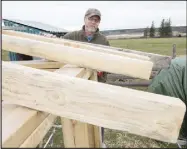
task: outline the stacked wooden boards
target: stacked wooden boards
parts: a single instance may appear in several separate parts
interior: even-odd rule
[[[125,131],[147,137],[168,142],[176,142],[184,115],[185,111],[185,105],[177,98],[163,96],[149,93],[105,84],[56,73],[23,66],[9,62],[3,62],[2,65],[3,71],[2,88],[3,100],[12,104],[27,107],[36,110],[45,112],[50,114],[91,124],[96,126]],[[148,79],[151,73],[153,63],[148,60],[144,60],[132,57],[130,58],[124,55],[115,54],[108,52],[78,48],[61,44],[41,41],[37,41],[33,39],[26,38],[9,35],[3,35],[3,49],[34,56],[41,57],[58,62],[63,65],[64,63],[77,65],[79,68],[83,67],[89,70],[97,70],[108,71],[114,73],[121,74]],[[84,56],[80,55],[81,52]]]

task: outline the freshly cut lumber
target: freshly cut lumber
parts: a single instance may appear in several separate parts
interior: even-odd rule
[[[2,61],[2,98],[14,104],[23,106],[53,114],[59,116],[107,128],[125,131],[135,134],[167,142],[176,143],[184,116],[186,109],[185,104],[180,99],[146,92],[106,84],[82,79],[60,74],[40,70]]]
[[[51,114],[49,114],[45,119],[31,134],[24,142],[24,143],[20,145],[20,148],[32,148],[37,147],[37,146],[40,142],[45,136],[53,124],[56,118],[56,116]]]
[[[6,49],[10,51],[29,55],[44,58],[50,60],[52,60],[70,64],[91,69],[113,73],[126,75],[144,79],[149,79],[151,72],[153,64],[152,62],[125,57],[120,56],[111,54],[88,50],[76,48],[69,47],[58,44],[36,41],[37,40],[32,40],[25,38],[16,37],[7,35],[3,35],[2,40],[2,48],[6,50]]]
[[[65,39],[51,38],[31,34],[18,32],[14,31],[7,31],[3,30],[2,33],[5,35],[9,35],[18,37],[22,37],[36,40],[41,41],[53,43],[60,44],[67,46],[73,47],[76,48],[81,48],[83,49],[96,51],[106,53],[110,53],[116,55],[124,56],[126,57],[135,58],[143,60],[149,60],[149,57],[145,56],[143,56],[131,53],[127,53],[114,50],[110,49],[106,47],[105,48],[99,47],[95,44],[88,45],[84,43],[76,41],[69,40]]]
[[[42,122],[47,115],[46,113],[41,112],[30,109],[23,107],[19,106],[16,108],[3,119],[2,124],[2,147],[19,147],[24,140],[24,139],[28,137],[28,135],[32,133],[37,126]],[[4,113],[4,110],[1,112]]]
[[[58,62],[51,61],[41,60],[30,60],[26,61],[9,61],[13,63],[22,65],[34,68],[43,69],[58,69],[63,66],[65,65],[65,64]]]
[[[45,119],[29,136],[22,144],[23,145],[20,145],[21,148],[26,147],[36,147],[39,143],[42,140],[49,130],[57,117],[56,115],[49,114]],[[55,73],[67,75],[77,77],[75,76],[80,77],[84,76],[85,72],[85,69],[83,68],[75,68],[75,67],[68,70],[67,71],[67,67],[66,65],[60,69],[56,70]]]

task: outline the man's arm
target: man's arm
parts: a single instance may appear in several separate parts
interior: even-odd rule
[[[77,35],[77,32],[75,31],[71,32],[70,32],[64,35],[63,38],[64,39],[74,40],[77,41],[77,37],[76,39]]]
[[[64,39],[71,39],[70,36],[71,38],[71,33],[68,33],[64,35],[63,38]]]

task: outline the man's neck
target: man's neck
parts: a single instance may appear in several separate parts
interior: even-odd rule
[[[94,34],[94,32],[91,32],[85,31],[85,36],[93,36]]]

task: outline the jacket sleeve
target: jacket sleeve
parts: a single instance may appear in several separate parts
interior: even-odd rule
[[[64,39],[71,39],[71,34],[73,33],[68,33],[64,35],[63,38]]]

